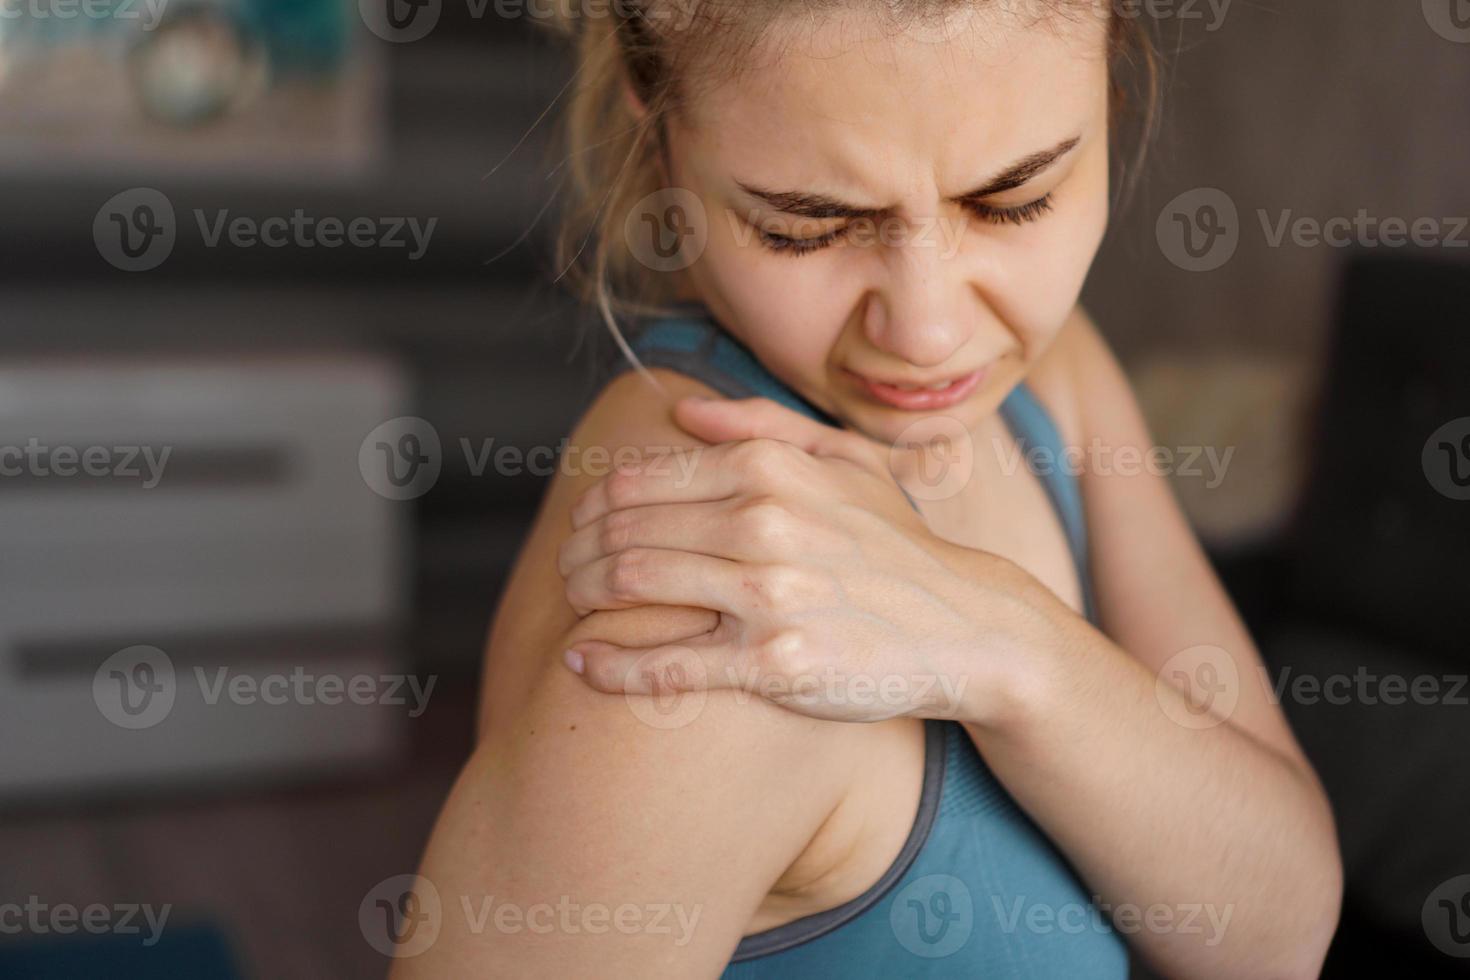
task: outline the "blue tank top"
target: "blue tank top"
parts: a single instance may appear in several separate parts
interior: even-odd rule
[[[874,885],[846,904],[743,938],[722,975],[727,980],[770,978],[934,977],[939,978],[1126,978],[1129,969],[1127,947],[1062,854],[1000,784],[958,722],[925,720],[925,769],[917,815],[899,855]],[[839,424],[777,380],[750,352],[716,324],[700,304],[678,304],[675,315],[646,321],[629,342],[643,364],[676,370],[731,398],[765,396],[826,424]],[[1076,480],[1060,467],[1048,467],[1042,481],[1066,532],[1082,588],[1085,615],[1094,620],[1082,504]],[[1039,446],[1060,458],[1061,438],[1045,408],[1022,382],[1003,401],[999,411],[1023,453]],[[633,366],[621,361],[605,365],[608,376]]]

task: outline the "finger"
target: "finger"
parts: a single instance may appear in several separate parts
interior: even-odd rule
[[[568,602],[580,616],[595,610],[621,609],[648,604],[702,607],[739,616],[747,601],[743,595],[758,587],[756,570],[734,561],[681,551],[651,548],[631,548],[593,561],[574,569],[567,578],[565,592]]]
[[[627,647],[653,647],[687,642],[692,638],[706,636],[721,625],[721,615],[711,610],[678,606],[646,605],[620,610],[596,611],[578,620],[569,634],[568,645],[584,640],[594,640]]]
[[[790,515],[781,507],[759,501],[740,502],[740,497],[718,501],[660,504],[614,510],[574,531],[561,545],[558,552],[558,571],[564,578],[578,567],[630,548],[673,549],[733,560],[769,560],[789,556],[798,529]]]
[[[705,640],[650,648],[624,647],[601,641],[585,641],[573,644],[563,661],[591,687],[604,693],[665,697],[671,695],[723,689],[755,690],[754,672],[746,668],[746,656],[733,643]]]
[[[711,443],[721,443],[766,438],[789,442],[812,455],[846,459],[861,466],[871,466],[875,460],[872,449],[860,436],[825,424],[767,398],[755,398],[735,400],[686,397],[674,405],[675,422],[692,435]]]
[[[614,511],[661,504],[727,500],[739,495],[787,493],[796,498],[812,492],[810,466],[813,458],[801,448],[781,440],[759,438],[740,442],[684,450],[673,458],[651,458],[636,465],[625,466],[598,481],[575,502],[570,512],[574,529],[580,529]]]
[[[718,500],[732,496],[741,489],[745,476],[740,467],[720,466],[720,462],[731,454],[732,446],[681,448],[664,455],[650,454],[632,465],[623,465],[598,481],[576,500],[570,513],[573,528],[579,529],[615,510],[666,503]]]

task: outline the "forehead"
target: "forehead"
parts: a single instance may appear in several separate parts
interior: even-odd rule
[[[919,167],[938,180],[963,183],[1077,133],[1106,123],[1106,21],[1091,17],[1018,17],[981,5],[967,5],[946,17],[900,27],[859,9],[841,11],[813,20],[774,22],[736,76],[701,95],[691,114],[695,155],[739,175],[756,175],[797,186],[811,183],[862,190]]]

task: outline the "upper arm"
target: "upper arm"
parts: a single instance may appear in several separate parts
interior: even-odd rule
[[[502,602],[487,653],[484,717],[480,742],[445,805],[420,871],[437,888],[444,909],[440,937],[426,954],[398,962],[398,977],[583,975],[710,976],[719,974],[758,905],[835,806],[842,772],[830,751],[835,725],[812,721],[730,690],[686,695],[675,707],[593,691],[561,665],[561,652],[582,625],[565,602],[555,551],[570,528],[569,507],[600,474],[563,472],[555,478]],[[653,402],[654,394],[632,375],[617,380],[587,415],[571,443],[583,447],[694,445]],[[622,623],[634,630],[701,632],[704,611],[649,609]],[[520,912],[521,928],[496,928],[495,910],[505,905]],[[694,388],[693,382],[666,373],[662,379],[677,394]],[[475,930],[486,896],[491,896],[491,919]]]
[[[1230,692],[1238,696],[1228,720],[1300,764],[1305,760],[1278,706],[1273,704],[1259,652],[1218,579],[1176,499],[1157,455],[1153,466],[1145,465],[1154,442],[1124,371],[1090,319],[1079,308],[1049,352],[1038,394],[1055,407],[1065,443],[1080,450],[1081,480],[1097,609],[1102,627],[1111,638],[1157,675],[1174,655],[1203,645],[1224,649],[1236,673]],[[1197,663],[1174,664],[1192,671]]]

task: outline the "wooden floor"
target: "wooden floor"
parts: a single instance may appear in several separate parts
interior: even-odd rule
[[[473,695],[454,696],[443,688],[460,687],[473,693],[473,682],[440,686],[445,695],[414,729],[412,763],[381,776],[275,788],[212,793],[207,799],[180,795],[173,799],[38,807],[0,817],[0,902],[25,902],[33,894],[49,904],[173,904],[170,923],[207,919],[226,930],[245,978],[270,980],[383,977],[388,961],[367,944],[357,924],[358,906],[364,895],[387,876],[414,871],[436,813],[469,750]]]

